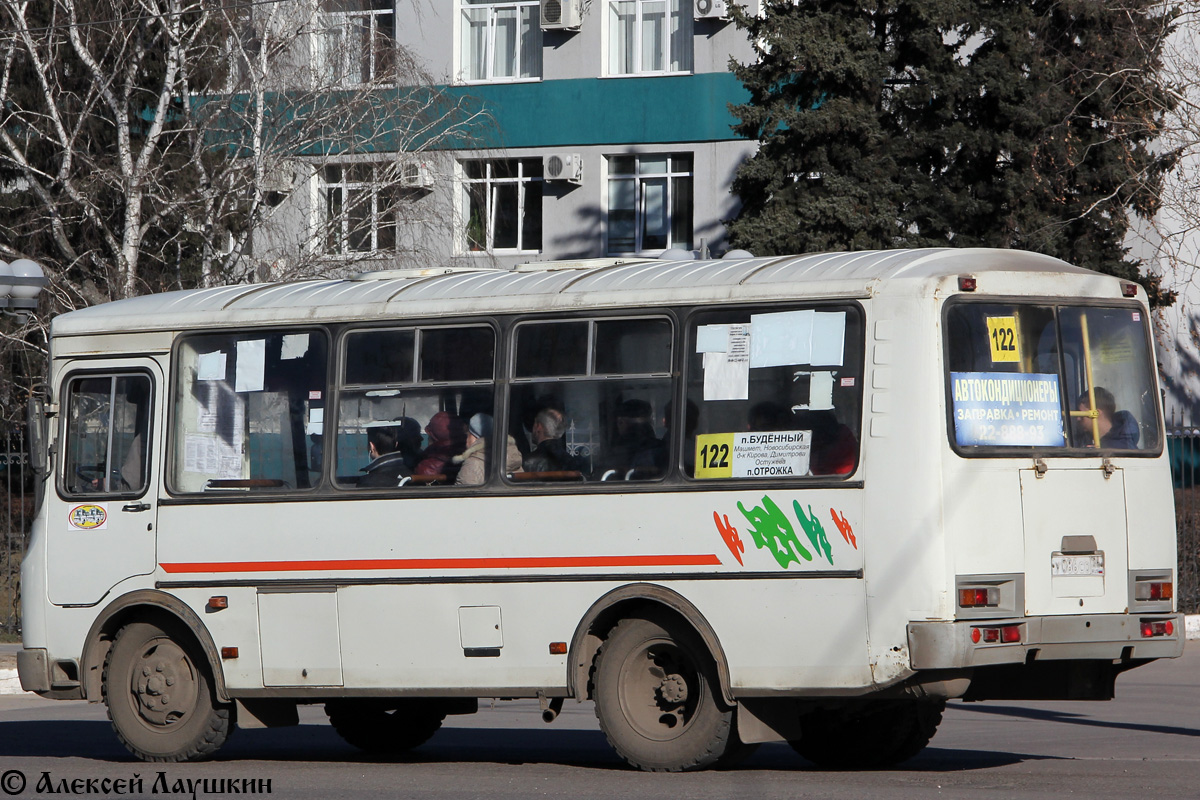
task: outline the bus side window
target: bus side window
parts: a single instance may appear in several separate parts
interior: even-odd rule
[[[170,485],[175,492],[244,491],[292,491],[313,488],[320,478],[327,353],[326,336],[320,331],[257,331],[234,334],[204,334],[188,337],[179,345],[176,370],[173,450],[171,454]]]
[[[510,433],[523,454],[522,475],[512,475],[510,479],[524,483],[657,480],[668,474],[671,450],[670,425],[672,330],[671,320],[660,317],[580,319],[522,323],[515,328],[513,383],[509,409]]]
[[[336,423],[335,483],[342,488],[406,491],[414,487],[453,486],[468,457],[467,438],[472,417],[478,414],[491,419],[494,414],[495,333],[489,325],[354,329],[344,336],[340,398]],[[478,458],[493,459],[494,442],[486,442],[468,476],[488,475],[488,464],[478,471]]]
[[[820,306],[783,309],[777,308],[697,313],[688,327],[686,414],[683,458],[686,476],[698,479],[848,476],[855,471],[858,461],[861,422],[863,339],[861,311],[855,306]]]

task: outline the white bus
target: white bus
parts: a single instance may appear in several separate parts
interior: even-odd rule
[[[63,315],[52,323],[50,396],[33,404],[33,431],[44,438],[44,496],[23,567],[21,685],[43,696],[105,702],[117,735],[136,756],[157,762],[205,758],[220,747],[235,726],[294,724],[298,703],[322,703],[343,738],[368,751],[396,753],[426,741],[449,715],[474,712],[479,698],[539,698],[548,722],[567,700],[593,700],[601,728],[626,762],[646,770],[684,770],[731,762],[758,742],[785,741],[822,766],[887,765],[915,755],[936,731],[946,699],[1109,699],[1121,671],[1183,651],[1183,621],[1174,611],[1176,553],[1173,505],[1146,298],[1136,285],[1034,254],[988,250],[922,250],[693,261],[614,260],[526,265],[513,271],[370,272],[352,279],[235,286],[141,297]]]

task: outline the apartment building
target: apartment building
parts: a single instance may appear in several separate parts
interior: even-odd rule
[[[737,168],[758,146],[734,135],[729,105],[749,96],[728,69],[730,57],[747,62],[753,53],[745,34],[730,21],[724,0],[442,0],[408,3],[391,0],[323,0],[314,56],[340,66],[346,83],[368,80],[385,65],[392,42],[410,53],[446,96],[482,111],[473,138],[453,137],[422,151],[406,176],[403,197],[372,197],[375,174],[395,154],[379,153],[321,166],[308,179],[307,190],[293,192],[272,233],[259,241],[283,258],[297,246],[296,229],[313,254],[377,268],[445,265],[507,267],[538,260],[657,255],[669,249],[723,251],[728,247],[723,221],[735,216],[738,205],[729,188]],[[361,209],[353,214],[338,213],[351,204]]]

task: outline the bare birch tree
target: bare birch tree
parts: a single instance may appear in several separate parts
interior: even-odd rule
[[[382,30],[362,27],[379,22],[369,15],[330,15],[308,2],[233,4],[207,0],[0,0],[0,258],[31,257],[46,266],[57,310],[164,289],[250,280],[262,270],[254,248],[292,192],[307,188],[311,178],[329,165],[370,161],[370,212],[351,202],[326,202],[320,225],[352,230],[365,213],[402,218],[414,212],[406,200],[418,164],[431,162],[428,152],[472,137],[485,118],[460,97],[448,95]],[[275,250],[287,250],[286,276],[320,274],[359,258],[378,258],[378,249],[354,248],[335,261],[326,260],[318,226],[293,224],[274,234]],[[285,247],[279,240],[288,235],[305,240]]]

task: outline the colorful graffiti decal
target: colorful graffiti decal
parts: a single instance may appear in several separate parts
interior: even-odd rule
[[[760,505],[747,509],[739,500],[738,509],[750,524],[750,535],[758,549],[767,548],[780,566],[786,570],[792,563],[812,562],[815,556],[798,538],[793,523],[769,496],[763,495]],[[834,562],[831,544],[821,521],[810,505],[806,509],[797,501],[793,501],[793,511],[813,550],[833,566]],[[739,564],[745,566],[742,556],[746,547],[728,517],[713,510],[714,523],[724,542]],[[832,519],[843,539],[857,550],[857,542],[851,525],[844,515],[830,508]]]
[[[814,549],[819,554],[823,553],[825,558],[832,566],[833,562],[830,544],[820,520],[809,505],[807,516],[799,502],[794,500],[793,505],[796,516]]]
[[[782,568],[787,568],[791,562],[800,563],[802,557],[806,561],[813,561],[813,556],[800,542],[790,521],[783,512],[768,496],[763,496],[761,505],[749,510],[739,501],[737,507],[752,525],[750,533],[758,549],[769,547],[772,555]]]
[[[724,515],[723,520],[721,516],[714,510],[713,515],[717,528],[730,551],[734,556],[740,565],[744,565],[743,560],[741,555],[745,550],[744,544],[738,535],[737,529],[730,524],[728,515]]]
[[[829,509],[834,522],[845,541],[857,550],[857,542],[851,525],[846,519],[844,515],[839,515],[839,513],[832,508]]]

